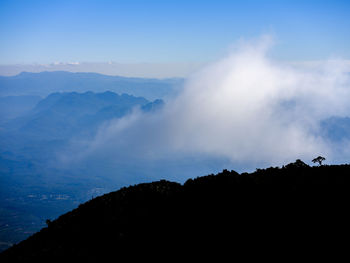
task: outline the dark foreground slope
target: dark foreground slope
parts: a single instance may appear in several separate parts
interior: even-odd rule
[[[56,260],[62,261],[71,259],[101,262],[101,260],[111,258],[116,260],[128,257],[154,258],[167,251],[169,256],[183,254],[187,251],[203,255],[218,253],[234,256],[267,253],[278,254],[283,251],[281,261],[300,251],[310,251],[311,247],[318,247],[317,254],[322,254],[322,248],[331,246],[348,236],[350,169],[350,165],[310,167],[298,161],[281,168],[271,168],[257,171],[251,174],[240,174],[225,169],[222,173],[188,180],[184,185],[163,180],[156,182],[127,187],[94,199],[63,215],[52,222],[48,222],[48,226],[26,240],[12,247],[0,255],[0,262],[14,261],[49,262]]]

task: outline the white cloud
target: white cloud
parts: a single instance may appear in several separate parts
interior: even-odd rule
[[[101,128],[94,141],[85,145],[87,150],[83,152],[82,157],[93,156],[112,156],[125,155],[131,158],[142,158],[159,159],[174,155],[202,155],[228,158],[233,162],[279,164],[299,158],[309,160],[317,155],[323,155],[330,159],[337,154],[334,149],[340,150],[318,136],[320,120],[333,116],[350,116],[350,95],[349,62],[341,59],[318,62],[312,65],[307,63],[296,63],[288,64],[272,60],[267,54],[272,45],[269,38],[264,37],[255,43],[242,43],[224,58],[198,71],[189,78],[182,94],[167,104],[163,111],[156,114],[145,114],[137,112],[123,119],[114,121]]]

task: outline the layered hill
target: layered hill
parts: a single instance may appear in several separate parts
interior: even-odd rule
[[[66,139],[83,131],[92,133],[105,121],[122,117],[130,113],[136,107],[151,107],[152,103],[142,97],[135,97],[130,95],[124,94],[119,95],[108,91],[103,93],[95,93],[91,92],[79,93],[74,92],[64,93],[52,93],[44,99],[39,101],[35,107],[25,115],[10,121],[4,125],[4,129],[14,134],[20,133],[20,136],[33,136],[41,140],[46,139]]]
[[[102,260],[140,257],[145,258],[155,258],[164,252],[174,255],[185,255],[188,250],[193,255],[198,252],[202,255],[219,253],[227,255],[258,254],[263,251],[278,254],[284,251],[283,258],[290,258],[289,254],[311,249],[311,245],[323,247],[336,242],[348,236],[348,207],[350,179],[350,165],[310,167],[298,159],[296,162],[279,168],[258,169],[253,173],[239,173],[225,170],[221,173],[187,180],[183,185],[163,180],[126,187],[93,199],[52,221],[47,221],[48,226],[24,241],[0,254],[0,262],[38,262],[70,259],[100,262]]]

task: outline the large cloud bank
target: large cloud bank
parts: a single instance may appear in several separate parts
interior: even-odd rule
[[[278,62],[269,57],[268,52],[271,47],[271,41],[267,36],[254,43],[241,43],[227,56],[207,66],[189,78],[182,93],[157,113],[143,113],[136,111],[132,115],[109,123],[102,127],[94,140],[85,145],[80,157],[98,156],[102,158],[123,156],[128,158],[159,159],[173,156],[202,155],[226,158],[233,162],[250,162],[272,164],[278,164],[300,158],[308,160],[318,155],[323,155],[330,159],[336,155],[334,146],[320,137],[320,121],[333,116],[348,116],[350,112],[350,92],[349,65],[348,61],[334,59],[313,64],[301,63],[296,64]]]

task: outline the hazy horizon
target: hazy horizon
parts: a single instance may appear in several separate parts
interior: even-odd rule
[[[0,64],[0,76],[15,76],[23,72],[38,73],[44,72],[65,71],[73,73],[96,73],[111,76],[131,77],[142,78],[187,78],[194,74],[206,66],[213,62],[186,63],[149,63],[125,64],[114,62],[101,62],[97,63],[89,62],[59,62],[47,64],[22,64],[4,65]],[[280,61],[281,64],[293,66],[312,67],[325,63],[326,60],[310,60],[308,61]],[[341,59],[347,64],[348,71],[350,72],[350,60]],[[337,58],[331,58],[327,60],[337,60]]]
[[[110,76],[135,77],[144,78],[186,78],[207,63],[145,63],[125,64],[113,62],[102,62],[98,63],[88,62],[55,62],[57,63],[43,64],[26,64],[0,65],[0,76],[14,76],[24,72],[38,73],[42,72],[65,71],[75,73],[97,73]]]

